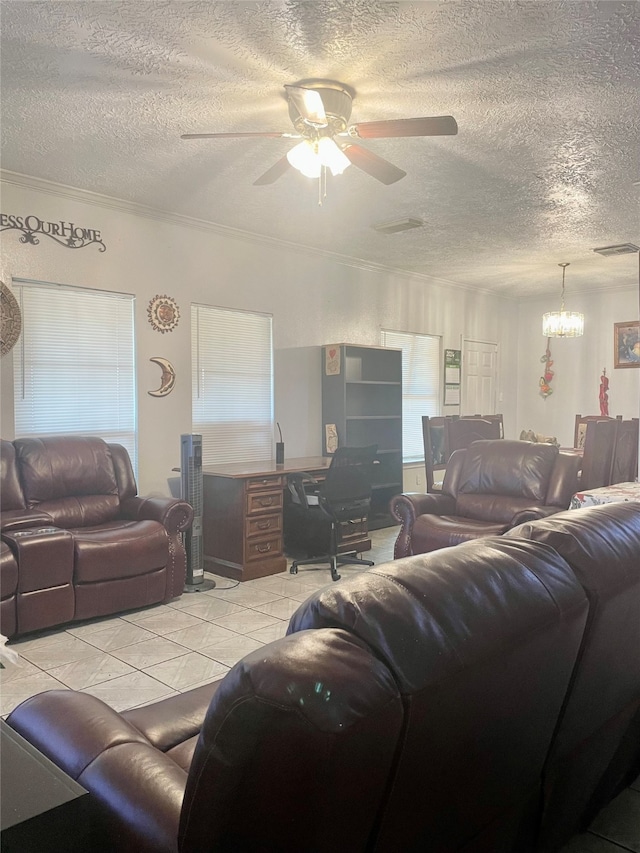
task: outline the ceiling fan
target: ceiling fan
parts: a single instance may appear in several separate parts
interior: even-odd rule
[[[453,116],[422,117],[365,122],[349,125],[354,91],[346,85],[332,80],[312,79],[286,86],[289,113],[295,132],[232,132],[182,134],[181,139],[278,138],[301,139],[301,141],[253,183],[257,186],[271,184],[293,167],[310,177],[319,177],[329,169],[334,175],[341,173],[350,163],[388,186],[404,177],[406,172],[352,140],[359,139],[394,138],[418,136],[456,135],[458,128]]]

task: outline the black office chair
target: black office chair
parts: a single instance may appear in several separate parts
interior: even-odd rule
[[[329,562],[332,580],[340,580],[337,567],[344,564],[374,565],[374,561],[358,558],[355,550],[348,550],[349,540],[361,539],[365,529],[371,502],[371,470],[377,454],[377,444],[366,447],[341,447],[336,450],[323,482],[319,483],[307,472],[289,475],[289,485],[294,505],[298,503],[296,541],[299,546],[305,547],[310,556],[306,559],[294,560],[290,568],[291,574],[298,574],[298,566]]]

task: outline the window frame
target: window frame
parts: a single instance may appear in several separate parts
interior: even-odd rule
[[[443,357],[443,340],[441,335],[408,332],[382,328],[381,333],[381,341],[383,346],[402,350],[402,413],[403,435],[403,465],[424,462],[424,448],[421,416],[426,415],[433,417],[441,415],[442,409]],[[421,341],[427,342],[429,347],[435,351],[429,360],[435,376],[435,386],[430,390],[417,393],[413,389],[427,378],[426,371],[412,370],[411,364],[407,364],[407,343],[411,348],[409,355],[413,361],[420,356],[415,346]]]
[[[272,458],[274,449],[274,370],[273,315],[268,313],[195,303],[191,304],[191,328],[192,432],[202,435],[203,466],[211,466],[228,463],[248,463]],[[202,345],[202,321],[210,322],[216,337],[208,355]],[[219,403],[213,395],[209,406],[203,399],[202,395],[218,383],[223,398]],[[215,358],[216,350],[219,356],[234,352],[234,357],[224,369],[220,369],[221,357]],[[223,409],[224,400],[239,417],[235,421],[227,415],[227,409]],[[250,360],[242,361],[242,349],[237,347],[240,340],[247,349],[244,355]],[[213,418],[205,421],[203,415],[207,406]],[[209,367],[203,364],[203,357],[210,358]],[[219,411],[226,417],[217,418]],[[250,420],[254,412],[257,420]],[[216,330],[215,323],[223,324]],[[243,330],[244,320],[248,323]],[[253,364],[253,372],[248,369]]]
[[[138,448],[137,363],[134,294],[23,278],[12,278],[12,285],[22,314],[22,332],[13,353],[14,433],[16,437],[46,435],[93,435],[126,447],[137,476]],[[96,424],[96,416],[107,411],[114,416],[101,425]],[[66,350],[61,349],[60,342],[66,336],[72,342]],[[33,305],[38,291],[45,296],[40,306]],[[48,413],[53,426],[43,429],[41,425]],[[48,336],[41,334],[50,320]],[[105,323],[105,314],[114,320],[113,324]],[[101,338],[105,340],[105,347],[95,345]],[[61,297],[57,305],[54,293]],[[123,317],[131,318],[124,326]]]

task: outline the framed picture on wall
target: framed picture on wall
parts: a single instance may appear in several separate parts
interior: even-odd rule
[[[623,368],[640,367],[640,321],[614,323],[614,368]]]

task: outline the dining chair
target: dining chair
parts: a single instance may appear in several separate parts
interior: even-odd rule
[[[582,463],[580,479],[580,491],[608,486],[611,482],[612,466],[620,422],[617,418],[589,420],[586,425],[584,443],[582,453]]]
[[[469,415],[465,415],[461,416],[461,419],[482,419],[498,423],[500,432],[498,438],[504,438],[504,431],[503,414],[499,413],[497,414],[493,414],[483,415],[479,414]]]
[[[435,471],[444,471],[450,454],[447,445],[444,425],[448,418],[440,416],[433,417],[427,416],[422,416],[422,423],[423,443],[425,459],[426,485],[426,492],[440,491],[440,483],[435,484]]]
[[[611,469],[610,485],[626,482],[634,482],[638,476],[638,451],[640,418],[619,421]]]
[[[585,441],[587,424],[593,421],[622,420],[622,416],[613,417],[598,415],[592,415],[584,416],[581,414],[576,414],[575,418],[574,435],[574,440],[573,444],[574,448],[581,449],[583,448]]]

